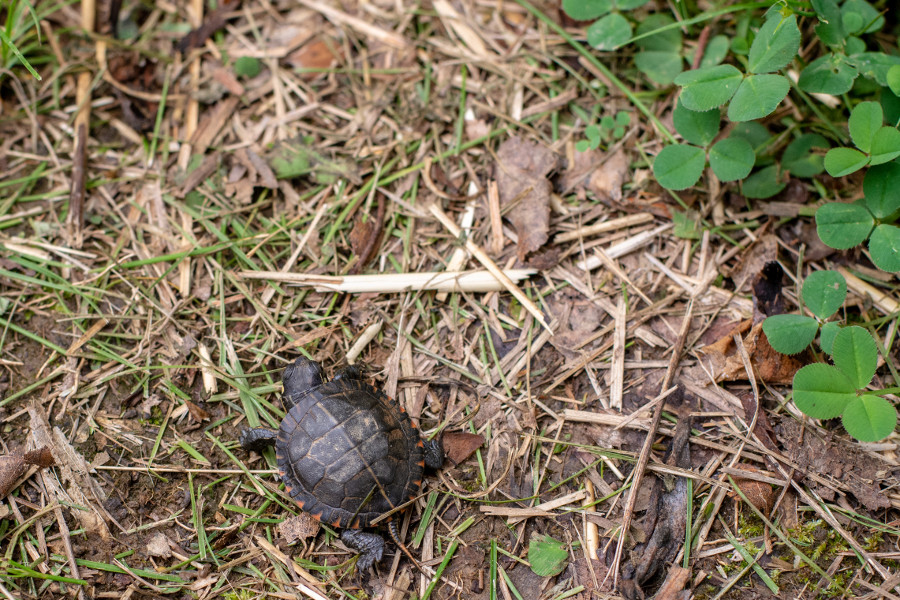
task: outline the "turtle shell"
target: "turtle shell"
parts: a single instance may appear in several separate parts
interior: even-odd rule
[[[416,427],[399,404],[379,390],[358,379],[343,377],[319,385],[295,397],[293,406],[281,423],[276,442],[277,465],[288,492],[301,508],[314,517],[335,527],[356,528],[368,526],[375,518],[413,498],[420,490],[425,466],[423,442]]]

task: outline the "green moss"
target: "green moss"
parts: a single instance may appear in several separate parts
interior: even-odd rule
[[[747,539],[763,535],[765,525],[755,514],[742,514],[739,519],[738,526],[738,536]]]
[[[864,538],[863,548],[868,552],[875,552],[881,547],[883,540],[883,532],[879,530],[873,530],[872,534]]]

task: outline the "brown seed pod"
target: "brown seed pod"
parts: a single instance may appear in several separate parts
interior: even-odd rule
[[[56,463],[48,447],[42,447],[42,448],[22,454],[18,453],[0,456],[0,498],[3,498],[10,493],[21,476],[25,473],[27,465],[36,465],[43,468],[51,466]]]

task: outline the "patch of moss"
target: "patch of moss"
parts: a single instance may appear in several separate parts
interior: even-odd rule
[[[747,514],[745,513],[740,516],[738,523],[738,532],[739,536],[747,539],[763,535],[764,531],[764,523],[754,514]]]
[[[875,552],[881,547],[883,540],[883,532],[879,530],[872,530],[872,534],[864,538],[863,543],[863,548],[868,552]]]

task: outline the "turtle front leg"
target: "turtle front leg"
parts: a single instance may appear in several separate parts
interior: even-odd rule
[[[275,445],[278,435],[276,431],[266,428],[258,427],[260,428],[244,429],[239,438],[240,445],[246,450],[261,453],[264,449]]]
[[[360,554],[357,565],[360,570],[366,570],[372,567],[375,562],[379,562],[382,558],[385,546],[384,540],[381,536],[372,533],[368,533],[358,529],[344,529],[341,534],[341,539],[344,544],[356,551]]]

